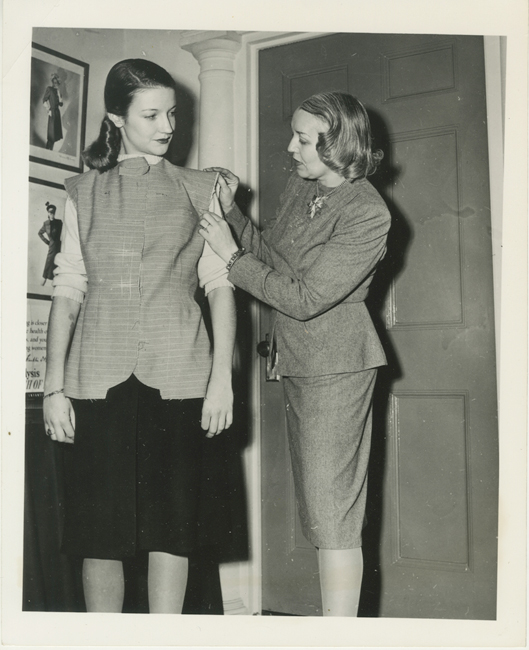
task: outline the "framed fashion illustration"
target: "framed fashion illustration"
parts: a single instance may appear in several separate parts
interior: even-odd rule
[[[84,146],[89,65],[83,62],[32,42],[30,109],[30,160],[39,163],[75,172],[83,172],[83,165],[81,155]]]
[[[66,193],[62,185],[45,180],[29,177],[28,241],[28,265],[27,288],[28,298],[50,300],[52,291],[52,285],[55,255],[60,251],[60,237],[62,231]]]

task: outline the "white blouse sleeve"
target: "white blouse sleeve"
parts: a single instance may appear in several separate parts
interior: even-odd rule
[[[85,267],[81,251],[76,208],[68,196],[65,206],[63,226],[61,236],[61,252],[56,255],[55,259],[56,269],[54,270],[53,291],[52,297],[60,296],[69,298],[82,303],[87,290],[88,281]]]
[[[219,287],[226,286],[233,288],[235,287],[227,278],[228,273],[225,262],[213,251],[207,242],[205,242],[203,252],[198,264],[198,275],[200,287],[203,287],[206,295],[211,291]],[[222,209],[217,194],[214,192],[208,210],[218,215],[222,215]]]

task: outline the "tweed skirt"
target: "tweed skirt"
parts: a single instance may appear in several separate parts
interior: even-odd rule
[[[364,523],[367,487],[367,474],[371,440],[372,416],[372,401],[377,369],[371,369],[360,372],[310,377],[283,377],[288,436],[293,472],[295,491],[303,534],[315,547],[329,549],[349,549],[361,546],[361,534]]]
[[[65,493],[65,515],[62,550],[66,554],[99,559],[122,559],[133,556],[139,551],[158,551],[185,556],[196,550],[199,509],[203,444],[205,433],[200,426],[203,399],[163,400],[158,390],[145,386],[132,375],[128,380],[109,390],[106,399],[90,400],[71,399],[75,414],[75,443],[64,447]]]

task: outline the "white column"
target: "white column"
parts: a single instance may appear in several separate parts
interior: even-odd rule
[[[194,55],[200,65],[200,75],[198,169],[210,166],[221,166],[230,169],[234,169],[234,100],[235,58],[241,46],[240,36],[233,32],[213,32],[184,32],[180,39],[180,46]],[[220,566],[220,576],[224,610],[225,614],[249,614],[242,597],[241,563],[225,563]]]
[[[200,65],[199,137],[198,150],[198,167],[217,166],[233,168],[234,162],[234,97],[235,57],[241,46],[240,36],[233,32],[188,32],[181,35],[180,44],[182,48],[192,53]]]

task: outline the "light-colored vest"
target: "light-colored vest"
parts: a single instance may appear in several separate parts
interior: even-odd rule
[[[208,209],[214,188],[216,175],[177,167],[164,160],[151,167],[143,157],[124,160],[116,167],[102,174],[92,171],[65,180],[66,189],[77,209],[81,249],[88,277],[88,291],[82,305],[66,367],[65,392],[69,397],[84,399],[104,398],[109,388],[123,382],[133,373],[146,385],[159,389],[164,400],[204,397],[211,368],[211,346],[197,298],[199,294],[197,267],[205,242],[198,231],[200,214]]]

